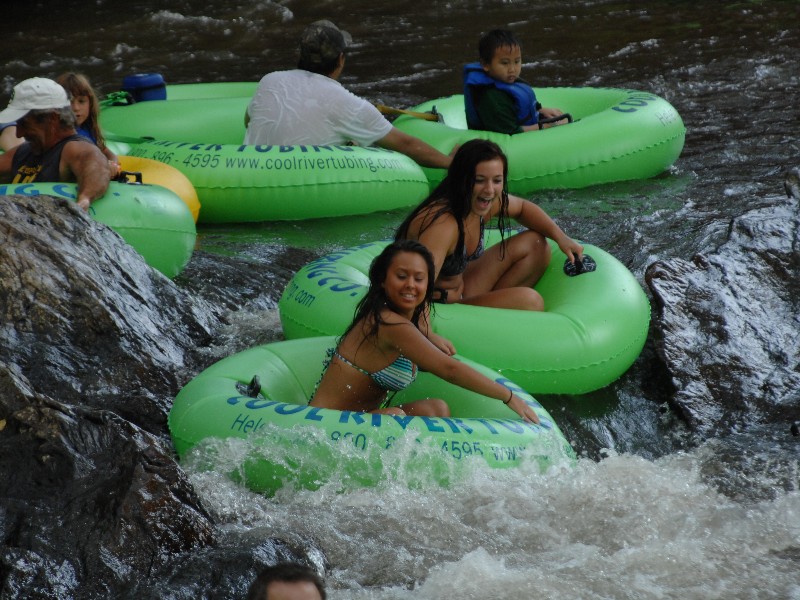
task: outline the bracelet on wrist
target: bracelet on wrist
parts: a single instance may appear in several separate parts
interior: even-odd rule
[[[507,400],[503,401],[504,404],[507,405],[509,404],[513,396],[513,391],[511,390],[509,390],[509,396]]]

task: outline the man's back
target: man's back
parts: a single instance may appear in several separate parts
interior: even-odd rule
[[[270,73],[263,78],[248,108],[249,122],[243,143],[265,145],[342,145],[352,141],[364,146],[369,146],[389,133],[392,126],[373,105],[348,91],[332,78],[300,69]]]

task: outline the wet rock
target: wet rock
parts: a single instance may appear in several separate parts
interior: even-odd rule
[[[173,555],[207,546],[214,541],[213,526],[185,476],[173,460],[170,446],[110,411],[70,406],[34,392],[30,385],[18,371],[0,365],[0,413],[3,427],[0,433],[0,470],[4,483],[0,529],[3,545],[0,553],[3,593],[11,597],[71,597],[80,589],[80,597],[114,597],[118,589],[127,587],[165,562]]]
[[[275,308],[285,287],[300,266],[304,265],[319,256],[309,251],[290,248],[270,249],[268,255],[259,257],[258,261],[246,257],[225,255],[197,250],[193,254],[191,262],[175,280],[182,288],[218,306],[231,310],[239,310],[245,307],[249,310],[266,310]]]
[[[797,490],[797,461],[800,457],[797,440],[787,435],[784,430],[768,425],[756,425],[743,432],[707,441],[704,445],[704,451],[698,454],[698,473],[702,481],[726,496],[744,504],[753,505],[763,502],[777,501],[785,494],[791,494]],[[785,458],[776,460],[778,456]]]
[[[690,261],[678,259],[656,262],[647,269],[645,278],[656,299],[654,326],[659,352],[671,374],[676,389],[674,404],[693,426],[704,432],[717,432],[759,421],[790,422],[800,417],[800,344],[796,341],[800,327],[800,222],[797,201],[791,199],[770,208],[755,210],[735,219],[730,227],[727,241],[714,252],[695,256]]]
[[[221,544],[212,517],[206,512],[175,458],[165,422],[173,397],[189,378],[206,366],[202,349],[213,342],[216,330],[223,322],[222,310],[194,296],[149,267],[116,233],[86,216],[72,204],[53,198],[0,197],[0,524],[0,598],[156,598],[171,594],[148,586],[148,579],[171,580],[193,598],[192,590],[216,590],[217,597],[238,597],[246,587],[260,562],[271,557],[308,559],[307,548],[263,537],[244,547]],[[185,564],[194,564],[190,578],[182,579]]]
[[[196,298],[200,298],[215,306],[226,309],[225,325],[216,331],[214,343],[205,353],[211,363],[223,355],[228,355],[256,346],[284,339],[282,328],[276,308],[282,292],[299,267],[318,257],[309,251],[278,247],[259,250],[257,258],[241,252],[241,248],[231,250],[230,254],[195,250],[191,261],[180,275],[174,279],[175,283]]]
[[[784,188],[788,197],[796,200],[800,200],[800,168],[795,167],[787,171],[784,177]]]
[[[118,597],[123,600],[160,600],[164,598],[244,598],[251,583],[262,569],[280,562],[298,562],[308,565],[323,575],[330,566],[314,540],[302,538],[292,540],[271,538],[257,527],[247,532],[225,537],[216,545],[192,553],[164,568],[151,579],[140,579],[137,586]]]
[[[150,432],[162,433],[171,401],[193,366],[194,347],[207,345],[220,316],[207,305],[199,304],[147,264],[116,233],[86,216],[81,210],[64,200],[17,197],[0,201],[0,363],[16,365],[38,392],[70,404],[111,410]]]

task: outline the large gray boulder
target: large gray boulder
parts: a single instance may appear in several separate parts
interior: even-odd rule
[[[655,296],[657,313],[654,326],[659,352],[670,372],[675,389],[674,405],[700,433],[718,433],[739,429],[753,423],[787,422],[787,430],[800,416],[800,217],[797,194],[797,171],[792,171],[786,177],[787,200],[776,199],[774,207],[756,209],[732,220],[727,241],[713,252],[694,256],[691,260],[675,259],[654,262],[646,271],[646,281]]]
[[[198,349],[210,345],[223,315],[206,300],[196,298],[153,269],[112,230],[96,222],[71,203],[50,197],[0,197],[0,598],[158,598],[168,589],[197,597],[232,597],[242,595],[259,566],[274,560],[306,559],[305,548],[262,537],[233,547],[220,538],[214,523],[176,461],[165,422],[173,398],[190,377],[206,366]]]

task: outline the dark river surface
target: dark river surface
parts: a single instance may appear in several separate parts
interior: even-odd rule
[[[102,94],[119,89],[125,74],[159,71],[168,83],[256,81],[267,72],[295,66],[298,34],[309,21],[327,17],[352,33],[355,42],[342,81],[349,89],[373,101],[403,108],[460,91],[460,65],[475,58],[479,34],[492,27],[511,27],[523,42],[524,77],[535,86],[594,86],[638,89],[663,96],[679,111],[687,127],[685,150],[670,171],[651,180],[539,193],[534,197],[570,235],[606,249],[627,265],[646,289],[645,273],[652,264],[712,254],[723,267],[730,259],[718,250],[729,240],[732,221],[750,213],[756,221],[786,205],[783,172],[800,164],[800,2],[681,2],[458,0],[400,3],[386,1],[150,0],[112,1],[34,0],[4,6],[4,32],[0,52],[0,104],[5,105],[13,85],[21,79],[77,70],[87,74]],[[640,359],[618,383],[588,396],[541,398],[581,455],[577,468],[542,475],[525,472],[477,472],[471,480],[446,489],[409,490],[402,482],[344,494],[325,490],[259,497],[233,484],[220,474],[184,465],[226,539],[313,537],[326,554],[331,599],[479,598],[800,598],[800,438],[790,435],[790,424],[800,419],[798,393],[783,399],[782,418],[763,419],[751,414],[730,427],[693,428],[676,408],[674,383],[651,336]],[[269,270],[276,257],[299,247],[297,269],[312,255],[386,236],[400,220],[402,212],[339,220],[199,228],[197,255],[210,258],[190,271],[196,278],[213,279],[214,256],[233,255],[251,261],[253,269]],[[268,290],[235,311],[216,351],[219,358],[252,344],[281,338],[275,301],[281,290]],[[798,377],[798,299],[794,296],[794,313],[775,321],[735,322],[748,317],[723,313],[717,326],[731,333],[746,327],[788,331],[789,374]],[[800,272],[796,237],[793,263],[768,292],[785,296],[796,291]],[[699,371],[701,377],[725,378],[724,370]],[[797,230],[796,204],[785,226]],[[161,597],[184,597],[164,584]],[[687,334],[693,353],[703,342]]]

